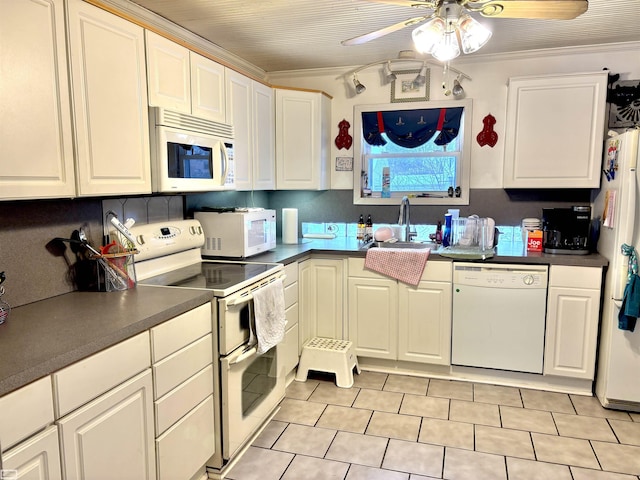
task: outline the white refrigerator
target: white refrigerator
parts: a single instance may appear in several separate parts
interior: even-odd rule
[[[640,319],[634,332],[620,329],[618,325],[618,317],[627,280],[629,256],[623,255],[621,247],[624,243],[640,250],[640,210],[639,181],[636,166],[640,155],[639,146],[640,130],[634,130],[609,138],[605,143],[604,176],[599,193],[595,200],[593,215],[601,217],[598,250],[609,262],[605,281],[596,385],[596,395],[606,408],[640,411]]]

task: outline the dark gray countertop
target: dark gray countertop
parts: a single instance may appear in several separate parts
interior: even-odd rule
[[[204,303],[214,298],[211,291],[144,286],[138,285],[135,289],[119,292],[75,292],[15,308],[11,311],[8,321],[0,326],[0,395],[7,393],[133,336]],[[288,264],[312,254],[365,257],[366,253],[355,239],[337,238],[332,240],[318,239],[301,239],[298,244],[278,244],[276,249],[250,258],[249,261],[282,263]],[[592,267],[605,267],[609,262],[599,254],[583,255],[556,255],[518,251],[499,245],[495,256],[483,262],[561,265]],[[428,261],[453,261],[432,251]]]
[[[300,239],[298,244],[278,244],[274,250],[249,258],[248,261],[273,262],[287,264],[300,259],[310,254],[343,255],[366,257],[366,250],[360,250],[360,245],[356,239],[340,237],[333,239]],[[548,254],[540,252],[526,252],[522,247],[515,248],[508,244],[506,245],[498,245],[496,253],[493,257],[482,262],[560,265],[591,267],[604,267],[608,265],[607,259],[599,254],[579,255],[570,255]],[[440,255],[433,249],[429,257],[429,261],[451,261],[451,259]],[[470,261],[463,259],[457,259],[461,261]]]
[[[189,310],[210,301],[213,297],[211,291],[143,286],[138,286],[133,289],[121,292],[73,292],[12,309],[7,321],[0,326],[0,395],[7,393],[133,336]]]

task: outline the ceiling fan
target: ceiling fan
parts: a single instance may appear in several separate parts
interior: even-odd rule
[[[491,36],[491,32],[470,16],[469,13],[478,13],[484,17],[536,19],[573,19],[587,11],[588,0],[425,0],[368,0],[375,2],[429,10],[429,14],[414,17],[380,29],[342,41],[342,45],[348,46],[363,44],[407,27],[417,25],[429,20],[428,24],[420,26],[414,30],[413,37],[417,50],[423,53],[430,53],[439,59],[454,59],[460,52],[454,53],[457,46],[457,36],[461,38],[464,53],[472,53],[485,44]],[[455,41],[455,45],[452,52],[435,54],[436,47]],[[472,44],[465,48],[465,39]]]

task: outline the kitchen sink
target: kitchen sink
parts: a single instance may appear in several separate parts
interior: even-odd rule
[[[359,250],[367,250],[370,248],[392,248],[415,249],[422,249],[429,248],[435,251],[438,247],[437,243],[426,242],[405,242],[401,241],[393,242],[389,242],[374,241],[364,244]]]

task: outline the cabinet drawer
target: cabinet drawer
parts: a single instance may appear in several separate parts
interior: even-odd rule
[[[155,402],[156,436],[159,436],[200,402],[213,393],[213,367],[210,365],[199,372]]]
[[[287,324],[287,329],[294,325],[298,323],[299,317],[299,303],[295,303],[289,307],[285,309],[285,316]]]
[[[296,282],[289,285],[284,288],[285,308],[287,308],[294,304],[298,302],[298,283]]]
[[[4,451],[41,429],[54,421],[53,402],[51,383],[51,377],[45,377],[0,398],[0,443]]]
[[[600,289],[602,278],[602,269],[598,267],[557,266],[553,264],[550,268],[549,279],[549,287],[556,287],[583,288],[592,289]]]
[[[55,391],[57,419],[139,373],[150,366],[150,355],[149,332],[144,332],[94,355],[61,370],[53,375],[53,383]]]
[[[156,456],[159,480],[176,480],[181,479],[188,480],[204,465],[215,452],[214,439],[214,422],[213,395],[209,397],[201,403],[163,435],[156,440]]]
[[[151,329],[151,337],[152,359],[154,363],[159,361],[212,331],[212,317],[211,304],[207,303],[174,318],[158,326]]]
[[[286,276],[284,283],[285,287],[293,283],[298,281],[298,262],[294,262],[289,264],[284,267],[284,272]]]
[[[164,359],[160,362],[153,365],[154,379],[154,400],[159,398],[202,369],[212,363],[213,352],[212,351],[212,333],[195,342]]]
[[[448,261],[428,261],[423,272],[421,280],[426,281],[452,282],[452,262]],[[365,259],[361,258],[348,258],[348,277],[379,278],[388,279],[389,277],[365,268]]]

